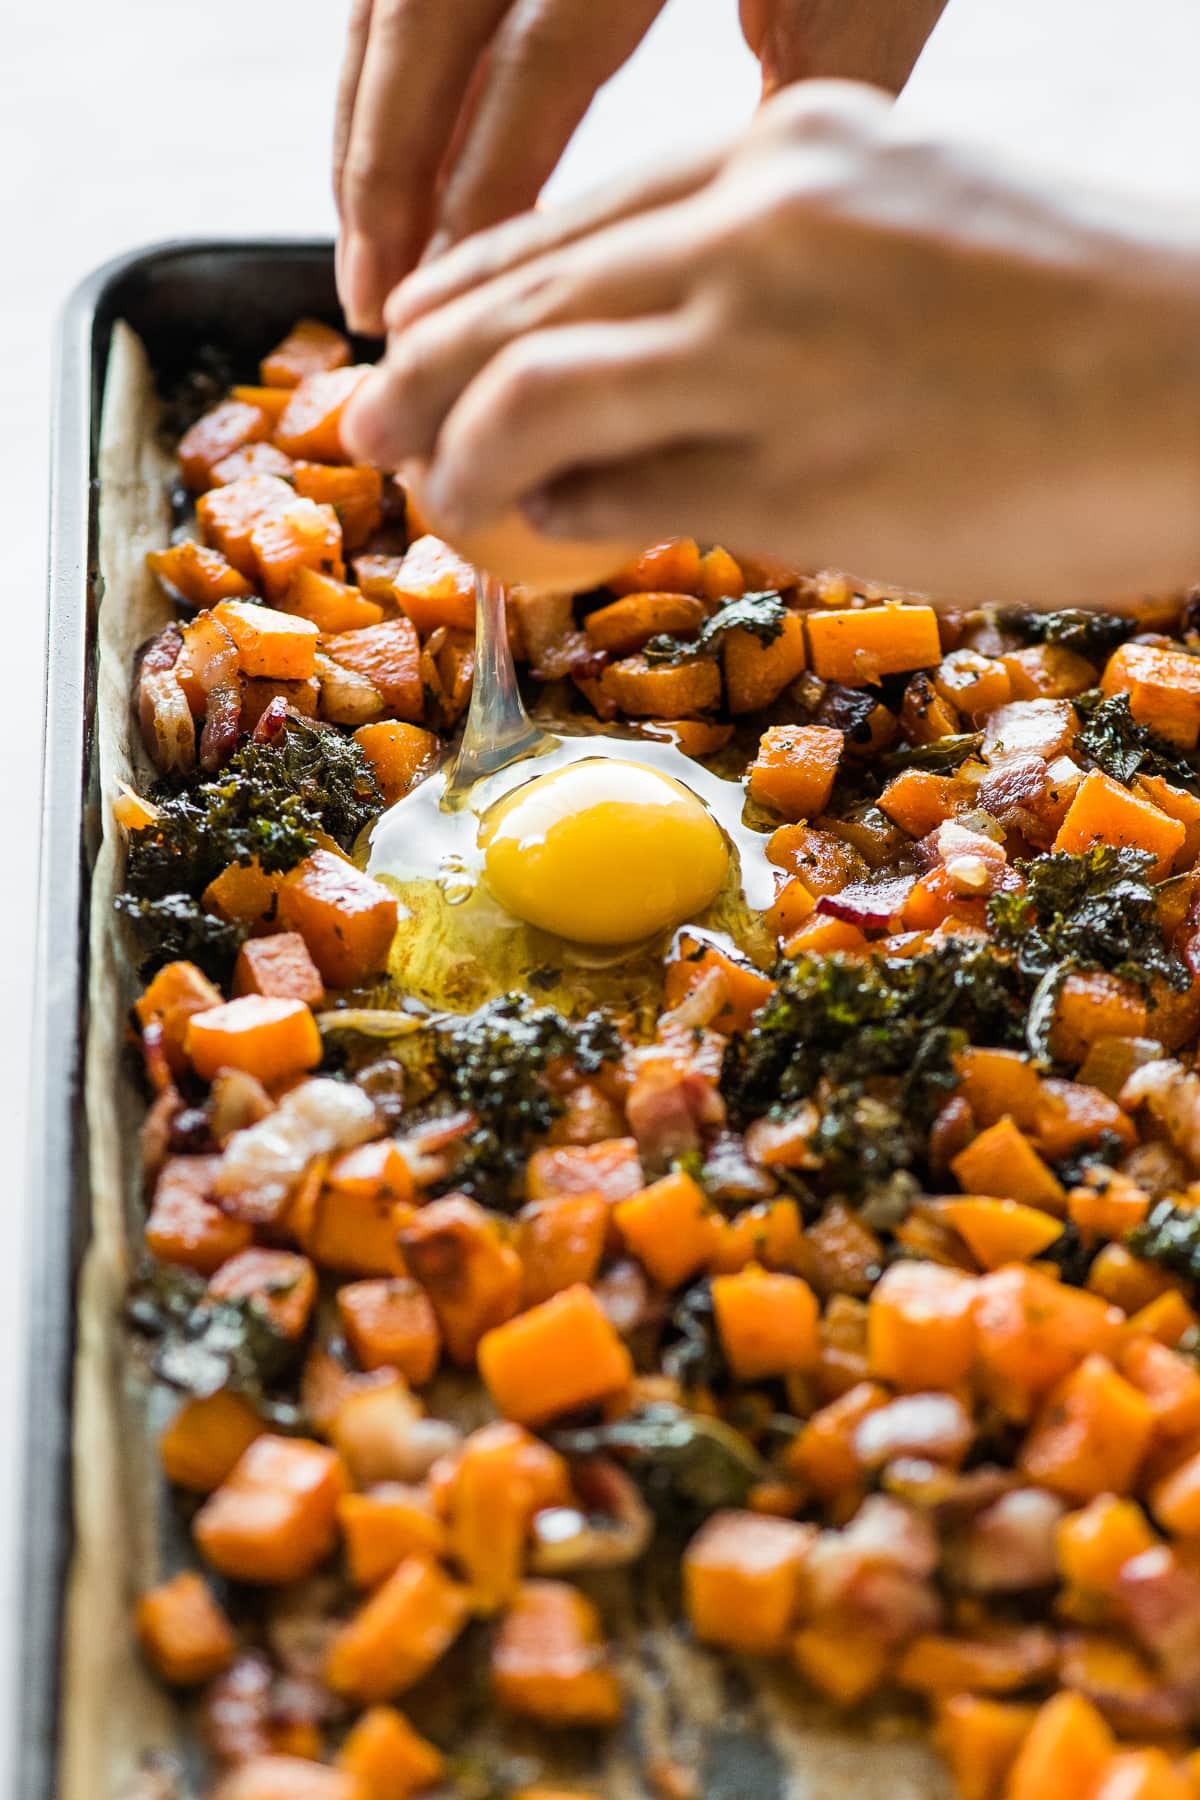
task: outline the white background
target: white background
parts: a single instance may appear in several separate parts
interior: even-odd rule
[[[52,337],[61,302],[81,275],[119,251],[166,237],[311,234],[332,229],[326,146],[346,0],[104,0],[8,0],[0,40],[0,597],[0,790],[4,797],[0,897],[0,1102],[8,1177],[1,1199],[4,1253],[0,1258],[0,1447],[16,1443],[21,1374],[23,1270],[17,1250],[21,1219],[48,1198],[25,1190],[22,1164],[40,755],[45,512]],[[1200,3],[1187,0],[954,0],[904,102],[948,129],[999,140],[1022,154],[1099,178],[1194,198],[1200,186],[1200,111],[1193,100],[1200,67]],[[753,107],[756,74],[736,34],[734,0],[673,0],[635,63],[602,95],[556,184],[558,191],[583,185],[619,166],[651,161],[667,145],[709,140],[737,127]],[[20,1640],[13,1582],[11,1480],[0,1489],[0,1744],[11,1732],[9,1661]]]

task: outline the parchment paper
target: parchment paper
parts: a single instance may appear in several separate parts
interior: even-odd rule
[[[187,1543],[161,1478],[154,1443],[171,1403],[154,1391],[124,1323],[123,1304],[133,1248],[140,1238],[139,1095],[121,1070],[127,1013],[137,987],[111,903],[120,885],[122,846],[110,812],[118,783],[147,773],[129,709],[130,674],[135,648],[168,618],[170,610],[144,566],[145,552],[167,542],[169,461],[155,441],[156,400],[146,355],[133,333],[117,325],[107,374],[100,455],[100,613],[96,758],[103,836],[92,884],[86,1081],[92,1233],[79,1291],[74,1453],[75,1549],[69,1580],[63,1695],[61,1800],[118,1800],[147,1751],[168,1750],[197,1767],[186,1716],[146,1674],[133,1641],[129,1615],[138,1592],[175,1567]],[[459,1645],[436,1676],[401,1701],[416,1723],[456,1753],[506,1760],[533,1756],[540,1780],[562,1780],[610,1800],[644,1800],[647,1761],[663,1750],[696,1772],[699,1800],[927,1800],[948,1792],[944,1774],[910,1721],[876,1719],[854,1731],[809,1700],[790,1670],[716,1659],[694,1649],[672,1624],[671,1570],[665,1566],[605,1579],[596,1587],[630,1704],[628,1723],[608,1740],[578,1733],[557,1739],[495,1719],[479,1679],[480,1639]]]

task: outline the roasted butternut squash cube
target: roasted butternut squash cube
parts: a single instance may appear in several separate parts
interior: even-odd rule
[[[299,496],[289,489],[290,500],[254,523],[249,534],[254,577],[268,600],[279,601],[285,597],[298,569],[306,567],[340,580],[345,573],[341,528],[333,508]]]
[[[975,1260],[985,1269],[994,1269],[1015,1261],[1023,1261],[1039,1256],[1062,1235],[1063,1223],[1044,1210],[1008,1199],[965,1195],[959,1199],[949,1199],[938,1203],[939,1214],[963,1239]]]
[[[275,426],[274,439],[277,446],[296,459],[325,463],[344,463],[349,460],[341,441],[340,422],[349,399],[371,372],[369,366],[359,365],[315,372],[303,377],[294,389]]]
[[[828,726],[770,726],[761,738],[758,754],[749,772],[748,790],[752,799],[792,820],[808,819],[823,813],[828,804],[844,746],[844,733]]]
[[[392,588],[393,596],[423,638],[442,626],[472,632],[475,625],[476,572],[473,566],[439,538],[427,533],[412,542],[401,563]]]
[[[212,607],[221,600],[247,597],[253,592],[251,584],[220,552],[189,538],[162,551],[148,553],[146,562],[167,590],[186,604],[196,608]]]
[[[193,1068],[202,1079],[211,1081],[222,1068],[243,1069],[268,1085],[311,1070],[322,1060],[321,1038],[310,1008],[302,1001],[247,994],[190,1017],[185,1038],[185,1049]]]
[[[256,1246],[241,1251],[224,1263],[208,1282],[208,1295],[215,1300],[250,1300],[268,1318],[275,1329],[285,1338],[298,1339],[306,1330],[316,1297],[316,1272],[308,1258],[290,1251]]]
[[[816,1366],[820,1348],[818,1332],[819,1309],[816,1297],[806,1281],[796,1275],[772,1272],[752,1266],[737,1273],[715,1276],[712,1282],[713,1304],[721,1345],[736,1380],[750,1382],[809,1371]]]
[[[1007,1114],[982,1132],[952,1160],[951,1167],[955,1177],[965,1192],[1015,1200],[1044,1209],[1062,1218],[1066,1209],[1066,1193],[1052,1170]]]
[[[511,1319],[519,1304],[523,1272],[508,1223],[464,1196],[452,1195],[433,1201],[413,1212],[401,1229],[400,1243],[410,1270],[423,1287],[435,1311],[448,1354],[456,1363],[471,1365],[485,1333]]]
[[[406,616],[382,621],[377,625],[337,634],[327,639],[325,648],[334,662],[368,679],[383,697],[389,712],[404,720],[419,722],[424,712],[424,690],[420,670],[421,649],[417,631],[411,620]]]
[[[432,1378],[439,1361],[441,1338],[435,1312],[424,1290],[410,1278],[364,1280],[341,1288],[337,1297],[340,1320],[350,1347],[362,1368],[397,1367],[411,1385],[422,1386]]]
[[[339,1502],[338,1515],[352,1581],[359,1587],[373,1587],[392,1573],[407,1557],[416,1554],[439,1560],[445,1557],[448,1548],[446,1527],[425,1490],[395,1482],[382,1483],[363,1493],[348,1493]]]
[[[205,541],[222,553],[229,563],[251,581],[257,581],[260,573],[252,542],[252,534],[259,525],[295,503],[297,497],[289,484],[276,475],[260,474],[247,477],[204,493],[196,503],[196,515]]]
[[[530,1307],[577,1283],[591,1283],[599,1269],[609,1230],[609,1203],[597,1192],[575,1195],[566,1195],[530,1203],[518,1214],[516,1244],[523,1268],[522,1306]]]
[[[221,1158],[214,1156],[171,1156],[164,1163],[156,1181],[152,1203],[145,1230],[145,1246],[159,1261],[188,1267],[203,1275],[211,1275],[230,1257],[248,1245],[252,1235],[250,1224],[227,1215],[216,1203],[214,1182]]]
[[[324,998],[324,984],[302,937],[293,931],[249,940],[241,949],[235,969],[233,988],[235,996],[254,994],[298,1000],[310,1006],[319,1006]]]
[[[533,1517],[544,1509],[574,1504],[569,1470],[563,1458],[518,1425],[502,1422],[485,1426],[469,1435],[450,1481],[447,1496],[450,1550],[459,1568],[470,1584],[477,1611],[492,1614],[511,1603],[518,1592]]]
[[[1090,1353],[1115,1354],[1124,1321],[1122,1313],[1101,1297],[1063,1283],[1033,1268],[1013,1265],[981,1277],[975,1287],[973,1309],[976,1352],[982,1372],[1008,1388],[1031,1394],[1045,1393]]]
[[[205,909],[224,918],[241,922],[251,927],[260,927],[274,916],[278,891],[283,879],[282,873],[267,873],[255,857],[247,864],[230,864],[205,888],[202,898]]]
[[[700,557],[698,591],[706,600],[715,603],[725,599],[741,597],[745,590],[745,579],[740,565],[730,553],[721,546],[714,546]]]
[[[260,375],[263,386],[293,389],[305,378],[317,373],[347,366],[350,361],[350,345],[343,333],[317,320],[303,317],[260,363]]]
[[[1145,798],[1137,796],[1099,770],[1092,770],[1079,786],[1054,843],[1054,851],[1083,852],[1097,842],[1147,851],[1156,858],[1150,872],[1153,879],[1162,879],[1168,872],[1186,837],[1186,827]]]
[[[333,988],[349,988],[384,969],[398,920],[397,901],[382,884],[333,853],[318,848],[292,870],[281,885],[277,910],[280,925],[300,933],[324,981]]]
[[[747,1031],[754,1015],[775,992],[775,982],[747,960],[731,954],[719,946],[684,933],[680,936],[677,953],[665,967],[664,1002],[669,1009],[677,1006],[694,987],[714,969],[719,969],[725,980],[725,1000],[713,1021],[715,1028],[726,1033]]]
[[[842,1707],[854,1707],[881,1687],[888,1673],[891,1659],[888,1646],[867,1628],[848,1626],[839,1620],[833,1625],[810,1624],[795,1634],[791,1647],[792,1659],[799,1673],[818,1691]]]
[[[1063,1690],[1044,1704],[1039,1710],[1014,1760],[1005,1790],[1005,1800],[1051,1800],[1056,1794],[1094,1794],[1102,1776],[1109,1767],[1115,1746],[1112,1735],[1099,1712],[1080,1694]]]
[[[363,546],[379,527],[382,521],[383,477],[379,470],[363,465],[337,466],[300,460],[294,465],[292,479],[296,492],[319,503],[333,506],[341,525],[344,547],[352,553]]]
[[[243,674],[278,681],[303,681],[313,676],[320,632],[311,621],[241,599],[219,602],[212,612],[234,640]]]
[[[331,1645],[326,1665],[326,1681],[335,1692],[362,1703],[385,1701],[413,1686],[440,1660],[466,1623],[468,1612],[467,1592],[428,1557],[416,1554],[407,1557],[338,1633]]]
[[[868,1311],[868,1353],[871,1375],[904,1391],[955,1389],[968,1378],[974,1356],[975,1332],[972,1311],[976,1283],[955,1269],[931,1263],[901,1262],[890,1265],[872,1291]]]
[[[579,1283],[486,1333],[478,1345],[478,1368],[498,1410],[506,1417],[533,1428],[563,1413],[613,1397],[627,1389],[633,1373],[632,1360],[591,1289]]]
[[[612,1726],[623,1710],[619,1685],[609,1663],[599,1616],[593,1604],[575,1587],[565,1582],[540,1581],[525,1582],[501,1623],[492,1652],[492,1691],[499,1706],[508,1711],[555,1727]]]
[[[817,1532],[814,1526],[732,1510],[715,1513],[692,1539],[683,1557],[685,1611],[693,1629],[702,1642],[746,1654],[773,1655],[786,1649],[800,1604],[803,1570]]]
[[[526,1166],[526,1192],[531,1201],[567,1194],[599,1192],[609,1201],[618,1201],[640,1191],[645,1186],[637,1142],[632,1136],[606,1139],[594,1144],[546,1147],[533,1151]]]
[[[682,718],[716,708],[721,698],[721,677],[716,663],[704,657],[694,657],[675,664],[652,664],[639,654],[623,658],[610,664],[599,678],[601,695],[607,704],[632,718],[653,717]]]
[[[1104,1492],[1121,1494],[1131,1492],[1154,1431],[1153,1413],[1145,1396],[1127,1382],[1104,1356],[1090,1355],[1049,1394],[1044,1408],[1020,1450],[1019,1465],[1028,1478],[1074,1501],[1085,1502]]]
[[[677,538],[648,548],[638,557],[615,575],[605,584],[615,595],[653,591],[693,594],[700,592],[701,560],[697,544],[690,538]]]
[[[935,1741],[949,1766],[962,1800],[1000,1800],[1006,1777],[1036,1717],[1036,1708],[965,1693],[947,1697],[938,1705]]]
[[[1195,749],[1200,738],[1200,662],[1184,651],[1156,645],[1129,643],[1120,646],[1109,659],[1101,676],[1101,690],[1107,697],[1123,692],[1129,695],[1130,711],[1134,719],[1185,750]]]
[[[249,1445],[264,1429],[261,1418],[247,1400],[227,1388],[207,1397],[186,1399],[160,1438],[159,1449],[165,1475],[170,1482],[193,1493],[208,1494],[222,1484]]]
[[[211,470],[211,486],[225,485],[254,474],[271,474],[290,479],[295,466],[292,459],[267,440],[248,444],[224,457]]]
[[[237,1649],[237,1637],[203,1577],[190,1570],[141,1595],[136,1610],[136,1630],[142,1650],[161,1679],[172,1686],[188,1686],[211,1680],[230,1665]]]
[[[1080,1592],[1104,1595],[1115,1594],[1121,1569],[1129,1561],[1154,1547],[1158,1540],[1138,1502],[1107,1493],[1093,1499],[1081,1510],[1067,1514],[1059,1523],[1056,1534],[1056,1557],[1061,1578]]]
[[[662,1286],[675,1289],[709,1262],[714,1242],[712,1211],[703,1191],[687,1172],[678,1169],[613,1207],[613,1220],[627,1248]]]
[[[722,659],[727,702],[732,713],[740,714],[759,710],[773,703],[806,668],[805,630],[802,615],[789,611],[783,617],[778,634],[767,642],[754,632],[738,628],[727,633],[722,644]]]
[[[940,661],[940,641],[936,614],[930,606],[889,604],[841,610],[813,610],[806,617],[810,662],[813,672],[823,679],[853,686],[869,685],[885,675],[932,667]]]
[[[214,1491],[194,1519],[193,1533],[200,1552],[214,1568],[234,1579],[270,1585],[299,1580],[312,1573],[332,1550],[336,1533],[337,1504],[348,1484],[342,1461],[330,1447],[310,1440],[264,1434],[251,1443],[225,1482]]]
[[[707,615],[702,600],[684,595],[656,592],[632,594],[618,599],[589,613],[584,622],[587,638],[596,649],[620,658],[641,650],[650,639],[663,633],[682,638],[694,638]]]
[[[440,753],[440,744],[435,734],[415,725],[397,720],[371,722],[355,730],[354,737],[371,763],[381,792],[388,803],[393,804],[411,790],[434,766]]]
[[[405,1800],[434,1786],[444,1773],[445,1761],[439,1749],[419,1734],[403,1714],[392,1707],[378,1706],[370,1709],[353,1724],[338,1755],[338,1765],[359,1782],[366,1800]]]
[[[357,588],[307,567],[299,567],[293,576],[286,593],[281,597],[280,606],[284,611],[310,621],[322,635],[330,635],[378,624],[384,617],[383,608],[373,601],[363,597]]]
[[[195,422],[184,434],[177,447],[177,456],[184,481],[191,491],[202,491],[210,484],[212,468],[232,452],[253,441],[271,436],[272,420],[259,408],[234,399],[225,399]]]
[[[181,960],[164,965],[155,975],[134,1005],[135,1015],[144,1030],[153,1020],[161,1023],[163,1051],[171,1068],[181,1074],[187,1067],[185,1044],[188,1023],[191,1017],[220,1005],[221,992],[193,963]]]

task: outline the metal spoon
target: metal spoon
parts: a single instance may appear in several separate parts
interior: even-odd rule
[[[441,802],[442,810],[459,810],[479,781],[520,759],[548,748],[554,740],[529,719],[520,696],[506,625],[506,591],[497,579],[482,572],[476,576],[476,653],[472,693],[458,754],[447,774]]]

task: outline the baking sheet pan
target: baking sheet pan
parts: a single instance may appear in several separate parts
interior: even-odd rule
[[[142,1675],[128,1641],[130,1593],[170,1551],[171,1509],[159,1507],[146,1393],[131,1393],[119,1304],[128,1260],[119,1143],[132,1144],[136,1115],[120,1070],[121,1017],[109,924],[113,848],[104,844],[101,784],[109,789],[128,749],[126,690],[129,646],[151,626],[156,597],[142,570],[142,551],[166,525],[162,487],[166,466],[148,439],[102,426],[105,373],[118,369],[130,416],[145,415],[150,383],[164,393],[213,344],[244,374],[300,313],[337,319],[330,245],[181,243],[141,252],[101,270],[75,294],[64,319],[60,351],[51,530],[48,705],[34,1076],[35,1107],[30,1196],[36,1223],[29,1414],[26,1445],[23,1640],[12,1775],[18,1800],[113,1800],[141,1750],[178,1741],[182,1719]],[[692,1747],[704,1800],[821,1800],[876,1795],[905,1800],[945,1791],[940,1774],[909,1728],[870,1743],[800,1700],[789,1673],[721,1669],[660,1626],[651,1584],[640,1580],[612,1604],[619,1652],[643,1730]],[[585,1752],[561,1770],[613,1800],[635,1800],[646,1791],[631,1738],[588,1763]],[[455,1742],[489,1738],[485,1706],[463,1715],[461,1694],[440,1735]]]

